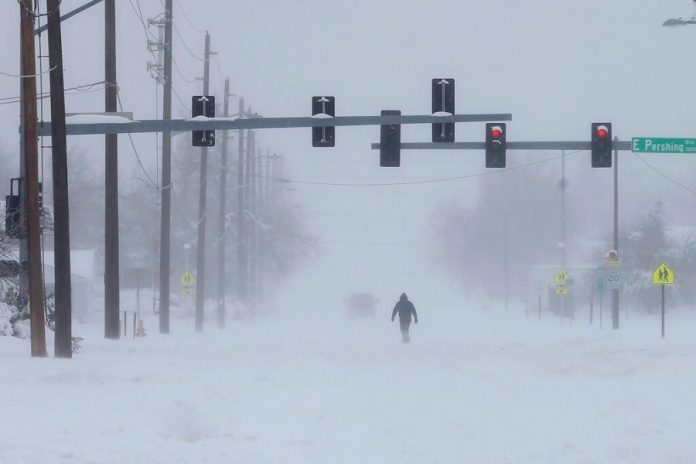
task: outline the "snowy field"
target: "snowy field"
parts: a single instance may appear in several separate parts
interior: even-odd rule
[[[473,304],[463,307],[420,308],[421,323],[413,327],[411,345],[401,345],[397,324],[389,324],[390,304],[382,304],[376,320],[349,320],[339,310],[288,312],[244,322],[232,322],[225,333],[208,326],[204,335],[193,334],[191,320],[177,319],[168,338],[155,333],[155,320],[147,321],[148,337],[110,342],[102,339],[100,326],[78,326],[75,331],[86,338],[82,351],[72,360],[28,359],[28,342],[0,336],[1,376],[0,462],[17,464],[124,463],[478,463],[485,464],[696,463],[696,317],[692,314],[669,315],[667,340],[659,339],[659,319],[633,316],[618,334],[580,321],[564,326],[547,314],[540,322],[516,310],[482,309]]]

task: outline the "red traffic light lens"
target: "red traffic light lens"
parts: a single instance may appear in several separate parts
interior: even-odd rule
[[[502,136],[502,132],[500,129],[496,128],[495,128],[491,130],[491,134],[493,138],[499,138]]]
[[[608,131],[604,128],[598,128],[596,132],[597,136],[602,139],[607,137],[608,133]]]

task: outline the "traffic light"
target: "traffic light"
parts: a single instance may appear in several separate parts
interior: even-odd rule
[[[400,124],[389,124],[387,125],[381,125],[380,142],[380,167],[400,167]],[[381,116],[401,116],[401,111],[399,110],[381,110]]]
[[[201,116],[209,118],[215,118],[215,96],[192,96],[192,117],[195,118]],[[210,147],[215,146],[215,130],[201,130],[199,131],[192,131],[192,146],[197,147]]]
[[[592,123],[591,128],[591,164],[593,168],[612,167],[612,123]]]
[[[455,79],[437,78],[432,80],[432,114],[443,113],[455,114]],[[432,142],[439,143],[452,143],[455,139],[455,123],[432,123]]]
[[[486,168],[504,168],[506,165],[506,123],[486,123],[486,142],[485,146],[486,154]]]
[[[331,126],[325,126],[323,127],[312,127],[312,147],[335,147],[335,127]],[[312,98],[312,117],[319,115],[322,117],[335,116],[335,97],[331,96],[316,96]]]

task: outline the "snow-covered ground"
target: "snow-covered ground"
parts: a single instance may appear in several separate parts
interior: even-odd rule
[[[83,349],[73,360],[29,359],[27,341],[0,336],[0,412],[0,462],[21,464],[96,463],[318,463],[479,463],[484,464],[696,463],[696,440],[692,439],[696,420],[696,314],[669,314],[667,339],[660,339],[658,318],[631,316],[621,331],[602,330],[583,321],[563,326],[548,314],[540,321],[525,318],[522,310],[483,309],[474,303],[433,307],[415,299],[422,321],[412,329],[412,344],[401,345],[397,324],[388,323],[392,302],[381,302],[377,319],[351,320],[344,317],[340,306],[306,309],[277,306],[275,314],[246,321],[231,321],[227,331],[219,332],[209,322],[203,335],[193,333],[191,319],[174,319],[171,336],[159,336],[154,319],[147,320],[147,338],[104,341],[99,325],[78,325],[75,331],[86,338]]]

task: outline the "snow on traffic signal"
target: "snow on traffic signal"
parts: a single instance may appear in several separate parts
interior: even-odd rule
[[[486,123],[486,142],[485,146],[486,154],[486,168],[504,168],[506,165],[506,123]]]
[[[612,167],[612,127],[611,123],[592,123],[591,128],[591,164],[593,168]]]
[[[335,97],[331,96],[316,96],[312,98],[312,116],[316,118],[328,118],[335,117]],[[335,126],[323,126],[321,127],[312,127],[312,147],[335,147]]]

